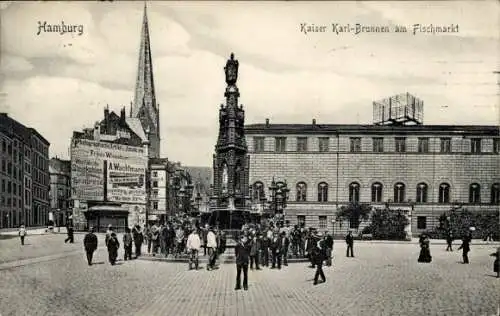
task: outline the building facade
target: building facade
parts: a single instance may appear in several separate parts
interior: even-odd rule
[[[273,177],[278,181],[287,181],[290,189],[290,197],[285,217],[293,224],[303,223],[307,226],[343,233],[352,228],[348,222],[331,222],[339,208],[350,203],[368,203],[375,207],[383,207],[411,209],[411,231],[416,233],[434,228],[438,225],[438,217],[443,213],[459,205],[471,211],[499,212],[500,190],[499,126],[405,125],[332,125],[316,124],[315,120],[310,124],[270,124],[267,119],[265,124],[252,124],[245,127],[250,157],[250,183],[253,188],[253,200],[258,201],[260,195],[266,195]]]
[[[67,226],[67,221],[70,217],[71,203],[71,160],[64,160],[56,157],[50,159],[49,163],[50,185],[50,202],[51,216],[48,218],[53,220],[56,227]]]
[[[111,224],[121,230],[130,225],[145,225],[146,203],[147,199],[146,182],[148,166],[148,154],[149,143],[139,120],[135,118],[126,117],[124,107],[119,116],[107,108],[104,111],[104,119],[96,123],[93,128],[86,129],[81,132],[74,132],[71,142],[71,199],[73,203],[73,223],[76,229],[81,230],[92,225],[103,231],[107,225]]]
[[[1,183],[0,200],[0,228],[17,227],[22,224],[29,226],[43,226],[47,224],[49,217],[49,165],[48,161],[50,143],[34,129],[27,127],[10,117],[5,113],[0,113],[0,140],[1,144],[0,157],[0,178]]]

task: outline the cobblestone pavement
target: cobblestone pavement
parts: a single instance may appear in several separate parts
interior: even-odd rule
[[[222,265],[216,271],[187,271],[186,264],[147,261],[143,260],[121,261],[115,266],[110,266],[106,259],[107,254],[103,248],[99,249],[94,260],[98,264],[88,267],[82,252],[80,239],[76,248],[64,256],[51,261],[38,261],[25,266],[0,268],[0,315],[7,315],[232,315],[479,315],[497,315],[497,310],[500,306],[500,279],[495,278],[492,269],[493,257],[488,256],[498,245],[480,245],[472,247],[469,266],[461,264],[461,252],[446,252],[444,245],[431,245],[433,262],[429,264],[417,264],[418,246],[413,244],[381,244],[361,243],[355,244],[355,258],[345,258],[345,244],[336,242],[334,267],[324,267],[327,282],[316,286],[311,285],[315,270],[302,263],[292,264],[280,270],[249,271],[249,291],[234,291],[235,269],[234,264]],[[0,246],[3,252],[4,241],[0,241]],[[120,259],[124,254],[120,248]]]

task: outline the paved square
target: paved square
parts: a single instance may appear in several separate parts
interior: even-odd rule
[[[493,257],[488,256],[498,245],[473,245],[469,265],[460,264],[461,252],[445,252],[445,245],[431,245],[433,260],[432,264],[417,264],[418,244],[358,242],[355,246],[355,258],[345,258],[345,243],[336,241],[334,267],[325,267],[327,282],[316,286],[311,285],[314,271],[301,262],[278,270],[249,271],[249,291],[234,291],[236,270],[233,264],[226,264],[214,271],[187,271],[187,264],[133,260],[110,266],[106,259],[107,253],[102,247],[97,252],[94,266],[87,267],[82,248],[82,235],[76,235],[75,245],[64,244],[63,235],[31,236],[28,247],[59,249],[59,255],[52,251],[46,257],[37,249],[38,256],[27,259],[18,253],[29,252],[28,248],[23,249],[11,240],[0,241],[1,256],[0,271],[0,315],[246,315],[496,315],[500,304],[500,279],[495,278],[492,271]],[[8,253],[13,260],[5,259],[4,253]],[[104,237],[99,236],[101,246]],[[124,255],[120,248],[120,259]]]

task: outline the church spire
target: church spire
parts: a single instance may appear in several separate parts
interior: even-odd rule
[[[138,115],[144,99],[147,105],[156,108],[155,92],[154,85],[152,61],[150,43],[150,38],[147,13],[147,7],[145,2],[144,6],[144,10],[139,54],[138,67],[134,103],[134,107],[132,114],[135,118]]]
[[[144,7],[143,19],[140,44],[137,75],[135,89],[134,102],[131,111],[131,117],[139,118],[141,122],[143,129],[151,131],[149,136],[151,157],[159,157],[160,147],[160,128],[158,107],[156,100],[154,84],[153,67],[151,54],[150,39],[147,11],[146,1]]]

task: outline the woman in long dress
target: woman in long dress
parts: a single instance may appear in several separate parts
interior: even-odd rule
[[[428,236],[426,235],[422,235],[419,240],[421,249],[420,254],[418,260],[418,262],[422,262],[429,263],[432,261],[432,257],[430,251],[430,241]]]
[[[500,261],[499,263],[500,257],[500,247],[498,247],[496,252],[495,252],[489,255],[492,256],[496,257],[493,264],[493,269],[496,274],[496,277],[499,278],[500,278]]]

